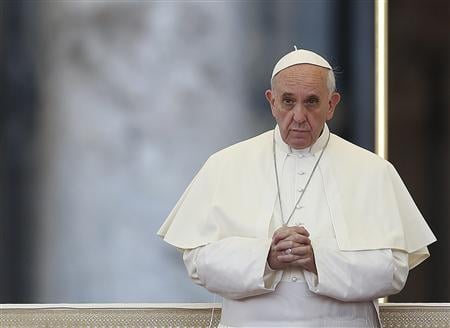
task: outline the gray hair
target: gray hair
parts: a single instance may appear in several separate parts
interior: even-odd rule
[[[336,82],[334,72],[331,68],[328,73],[327,80],[327,87],[329,91],[330,95],[334,92],[336,91]]]
[[[331,68],[330,70],[329,68],[327,76],[327,82],[326,80],[327,86],[327,88],[329,91],[330,96],[332,93],[336,91],[336,81],[334,72]],[[275,78],[276,80],[277,75],[275,75],[271,80],[271,88],[273,89]]]

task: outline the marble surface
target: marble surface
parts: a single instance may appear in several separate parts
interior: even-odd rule
[[[5,328],[14,327],[108,327],[112,326],[118,327],[217,327],[220,320],[220,304],[214,304],[214,309],[208,303],[198,304],[187,303],[183,304],[94,304],[87,305],[73,304],[59,305],[55,304],[25,305],[20,306],[12,305],[6,305],[0,306],[0,325]],[[381,320],[384,328],[448,328],[450,324],[450,303],[418,304],[387,303],[380,305]]]

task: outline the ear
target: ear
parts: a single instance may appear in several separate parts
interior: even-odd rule
[[[336,107],[340,101],[340,94],[337,92],[333,92],[333,93],[330,98],[329,103],[329,107],[327,112],[326,119],[329,120],[333,117],[334,113]]]
[[[269,89],[265,91],[265,96],[271,108],[272,114],[274,114],[275,106],[274,107],[275,98],[272,90],[270,89]]]

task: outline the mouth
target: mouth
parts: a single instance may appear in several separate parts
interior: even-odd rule
[[[292,129],[289,131],[296,133],[307,133],[311,131],[309,130],[304,130],[296,129]]]

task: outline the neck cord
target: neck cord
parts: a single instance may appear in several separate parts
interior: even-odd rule
[[[277,164],[276,157],[275,131],[274,129],[273,138],[273,158],[274,162],[275,172],[277,187],[278,200],[280,208],[281,213],[281,217],[283,224],[283,226],[287,226],[293,215],[297,206],[300,202],[303,197],[306,190],[318,165],[327,146],[330,138],[331,133],[328,134],[328,138],[316,162],[304,188],[303,189],[290,214],[286,222],[285,221],[281,202],[280,185],[279,181]]]

